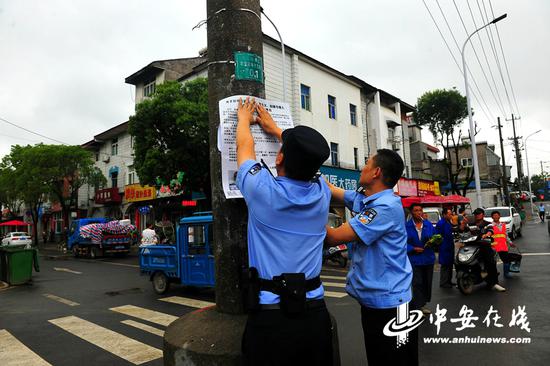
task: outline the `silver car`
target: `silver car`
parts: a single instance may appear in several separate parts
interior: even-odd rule
[[[32,243],[32,239],[30,235],[28,233],[24,232],[8,232],[3,238],[1,243],[3,244],[1,245],[31,245]]]

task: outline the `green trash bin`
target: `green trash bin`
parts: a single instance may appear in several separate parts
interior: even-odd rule
[[[10,246],[3,246],[0,250],[0,256],[2,280],[12,285],[24,284],[28,282],[32,279],[32,274],[33,266],[36,271],[39,272],[38,259],[38,254],[36,249],[26,249],[22,247]]]

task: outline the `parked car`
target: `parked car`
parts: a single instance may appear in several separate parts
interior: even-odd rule
[[[2,240],[2,245],[20,245],[18,244],[25,245],[32,245],[32,239],[30,235],[28,233],[24,232],[8,232],[4,237]]]
[[[441,218],[441,208],[435,207],[423,207],[423,212],[427,215],[427,219],[434,225],[434,228],[438,222]]]
[[[500,221],[506,224],[507,232],[510,239],[514,239],[517,237],[522,235],[522,222],[520,216],[515,207],[507,207],[503,206],[501,207],[490,207],[485,209],[485,220],[489,222],[493,222],[491,215],[494,211],[498,211],[501,216]]]

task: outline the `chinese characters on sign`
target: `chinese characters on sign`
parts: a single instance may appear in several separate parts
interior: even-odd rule
[[[397,185],[397,191],[400,196],[417,196],[421,197],[426,196],[440,196],[441,194],[439,185],[438,181],[423,180],[417,179],[400,178]]]
[[[450,322],[460,324],[455,328],[457,332],[469,328],[476,328],[476,322],[481,318],[474,315],[474,311],[465,305],[464,304],[459,312],[459,317],[449,319]],[[529,333],[531,332],[530,324],[525,310],[526,306],[517,306],[517,308],[512,309],[511,319],[507,327],[517,327]],[[447,321],[447,310],[444,308],[440,308],[439,304],[437,304],[435,314],[431,314],[429,318],[429,322],[435,325],[437,330],[437,335],[439,335],[441,328],[441,324]],[[491,306],[482,321],[487,327],[493,326],[497,328],[502,328],[504,325],[498,321],[502,319],[498,311]]]
[[[263,65],[262,57],[252,53],[242,52],[234,52],[235,64],[235,80],[250,80],[258,82],[264,84]]]
[[[152,200],[156,198],[156,191],[155,187],[146,186],[142,186],[138,184],[133,185],[129,185],[125,186],[124,194],[126,202],[136,202],[141,201]]]
[[[244,99],[248,96],[240,95],[224,98],[219,102],[220,122],[218,133],[218,147],[221,153],[222,163],[222,184],[226,199],[237,198],[243,198],[236,185],[237,166],[236,149],[236,140],[237,110],[239,99]],[[281,145],[275,138],[267,134],[256,124],[251,126],[251,130],[255,144],[256,161],[263,159],[272,172],[275,172],[275,160]],[[276,124],[283,130],[293,127],[293,122],[288,104],[265,100],[260,98],[255,98],[255,101],[263,105],[271,115]]]

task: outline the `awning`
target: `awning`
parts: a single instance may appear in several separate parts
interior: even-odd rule
[[[423,205],[453,205],[471,203],[469,198],[457,195],[443,196],[437,196],[429,195],[427,196],[419,197],[415,196],[402,198],[403,207],[407,208],[416,203]]]
[[[32,225],[32,223],[29,223],[17,220],[12,220],[0,224],[0,226],[25,226]]]

